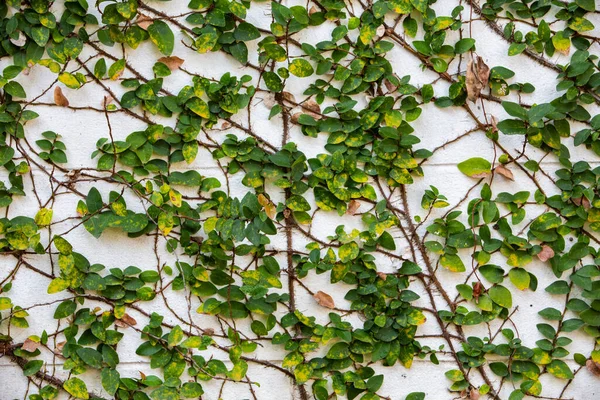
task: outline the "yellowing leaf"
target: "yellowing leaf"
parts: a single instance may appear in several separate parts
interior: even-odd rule
[[[86,384],[79,378],[73,377],[68,380],[64,383],[63,388],[70,394],[74,397],[78,399],[89,399],[89,395]]]
[[[75,76],[67,72],[64,72],[59,75],[58,79],[60,82],[64,84],[68,87],[72,89],[77,89],[80,87],[80,83]]]

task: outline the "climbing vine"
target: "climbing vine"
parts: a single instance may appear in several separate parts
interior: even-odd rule
[[[600,370],[600,113],[599,10],[594,0],[352,0],[267,1],[189,0],[6,0],[0,4],[0,208],[0,361],[22,372],[21,399],[66,399],[287,398],[268,386],[287,382],[291,399],[352,399],[584,399],[597,397]],[[410,382],[412,363],[427,363],[432,380],[445,380],[446,392],[432,392],[429,381]],[[0,393],[10,393],[16,383],[0,375]],[[411,390],[393,384],[401,373],[406,374]]]

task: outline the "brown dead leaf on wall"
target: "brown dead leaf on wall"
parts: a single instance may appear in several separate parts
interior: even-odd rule
[[[355,215],[361,205],[359,201],[355,200],[352,200],[349,204],[346,213],[348,215]]]
[[[26,351],[29,352],[33,352],[38,348],[40,344],[39,343],[28,338],[27,338],[21,347],[21,349]]]
[[[172,71],[179,69],[184,62],[184,60],[176,56],[171,56],[167,57],[162,57],[158,59],[158,61],[164,64]]]
[[[488,84],[490,73],[490,68],[485,63],[481,57],[477,56],[476,59],[469,61],[466,73],[466,81],[468,99],[474,103],[480,96],[482,91]]]
[[[499,165],[499,166],[495,168],[495,172],[498,173],[508,179],[512,181],[514,181],[514,176],[512,172],[506,167],[502,165]]]
[[[56,105],[63,107],[68,107],[69,105],[69,101],[64,95],[61,88],[57,85],[54,90],[54,101]]]
[[[549,246],[548,245],[544,245],[542,246],[542,250],[541,252],[537,254],[538,259],[544,262],[545,262],[554,257],[555,253],[553,249]]]
[[[321,291],[319,291],[313,296],[319,305],[320,305],[324,307],[332,309],[335,308],[335,304],[333,298],[328,294]]]
[[[153,23],[153,19],[145,15],[138,12],[138,17],[136,21],[137,25],[141,28],[145,30]]]
[[[596,376],[600,377],[600,363],[595,362],[591,359],[586,361],[586,367],[588,370],[589,371]]]

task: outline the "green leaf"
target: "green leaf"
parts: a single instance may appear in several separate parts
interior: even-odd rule
[[[109,395],[114,395],[119,387],[120,379],[120,375],[118,371],[112,368],[104,368],[101,373],[101,382],[103,387]]]
[[[23,375],[28,377],[29,376],[35,375],[40,370],[43,365],[43,361],[41,360],[34,360],[27,362],[23,367]]]
[[[239,41],[248,41],[260,38],[260,33],[256,27],[249,23],[245,22],[241,22],[235,30],[234,33],[234,38]]]
[[[502,104],[503,107],[508,114],[514,117],[516,117],[523,120],[527,120],[528,118],[528,112],[520,105],[516,103],[507,101],[503,101]]]
[[[378,391],[376,390],[379,390],[383,383],[384,377],[384,375],[376,375],[370,378],[369,378],[366,384],[366,387],[369,392],[373,392],[374,393]]]
[[[87,364],[94,368],[98,368],[98,369],[102,367],[102,357],[101,353],[94,349],[90,348],[81,348],[77,350],[77,355]]]
[[[455,51],[457,54],[461,54],[466,52],[470,50],[474,47],[475,43],[475,40],[471,38],[463,38],[456,42],[455,47]]]
[[[148,28],[147,30],[150,36],[151,41],[157,46],[160,52],[169,57],[172,53],[174,48],[174,35],[168,24],[161,20],[155,20]]]
[[[201,385],[195,382],[187,382],[182,385],[181,392],[181,396],[185,398],[197,398],[203,394],[204,392]]]
[[[488,161],[480,157],[475,157],[469,159],[462,162],[457,165],[458,169],[464,174],[470,177],[475,177],[480,178],[486,176],[491,173],[491,163]]]
[[[523,43],[513,43],[509,46],[508,53],[509,56],[513,56],[517,55],[521,53],[527,48],[527,44]]]
[[[76,311],[77,305],[74,301],[68,300],[66,300],[59,304],[54,314],[54,319],[59,319],[64,318],[72,314]]]
[[[73,377],[64,382],[63,388],[66,391],[74,397],[78,399],[89,399],[89,395],[86,384],[80,378]]]
[[[580,7],[587,11],[595,11],[596,9],[595,4],[595,0],[575,0],[575,3]]]
[[[12,81],[8,83],[4,86],[4,91],[14,97],[25,98],[26,94],[23,88],[19,83],[15,81]]]
[[[428,7],[428,0],[410,0],[410,2],[415,8],[415,9],[424,14],[426,11]]]
[[[489,289],[488,293],[493,302],[503,307],[508,308],[512,307],[512,296],[510,291],[505,287],[501,285],[495,285]]]
[[[444,254],[440,259],[440,264],[445,268],[453,272],[464,272],[466,269],[464,264],[462,260],[458,255],[450,254]]]
[[[529,288],[531,278],[529,274],[525,269],[521,268],[514,268],[509,271],[509,277],[512,283],[520,290],[524,290]]]

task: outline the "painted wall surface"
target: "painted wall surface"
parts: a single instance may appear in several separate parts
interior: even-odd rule
[[[40,116],[26,125],[27,138],[32,145],[47,130],[58,132],[67,146],[68,169],[95,167],[97,161],[90,158],[98,139],[108,137],[108,120],[115,140],[122,140],[133,131],[146,129],[146,123],[121,112],[104,113],[85,109],[89,107],[101,109],[106,92],[93,82],[76,91],[61,87],[75,110],[53,106],[52,90],[47,90],[56,77],[45,68],[35,67],[19,79],[33,104],[28,107]],[[25,177],[25,188],[31,188],[33,178],[39,200],[30,192],[11,206],[9,215],[36,215],[40,202],[54,209],[52,234],[64,233],[75,249],[93,262],[120,268],[134,265],[142,269],[156,270],[157,266],[173,265],[175,258],[165,250],[165,240],[159,237],[155,252],[154,236],[130,239],[121,232],[108,230],[97,240],[79,226],[80,220],[74,218],[79,197],[71,193],[50,198],[55,185],[68,184],[72,177],[57,170],[52,171],[52,179],[42,170],[34,167],[32,176]],[[446,145],[423,164],[424,176],[409,186],[409,206],[415,215],[426,216],[419,204],[424,191],[432,184],[448,197],[450,204],[457,204],[478,181],[461,174],[455,164],[477,155],[491,160],[498,155],[483,132],[475,132]],[[507,57],[508,44],[477,19],[463,29],[477,40],[477,52],[489,66],[502,65],[516,72],[513,82],[531,82],[537,90],[525,98],[529,104],[552,99],[556,96],[556,73],[523,56]],[[457,398],[447,390],[450,383],[444,376],[444,372],[455,367],[454,360],[440,352],[440,365],[434,365],[428,360],[415,360],[412,368],[372,366],[386,377],[380,393],[399,400],[412,391],[426,392],[429,399],[442,400]],[[49,279],[23,266],[18,271],[12,290],[13,302],[24,307],[50,302],[30,309],[30,330],[12,329],[11,334],[16,341],[23,341],[31,333],[60,330],[61,326],[52,316],[60,295],[46,295]],[[226,71],[239,76],[247,74],[257,81],[257,71],[245,67],[222,53],[199,54],[185,47],[185,36],[175,28],[177,39],[174,54],[186,60],[181,69],[165,79],[164,87],[175,94],[196,75],[217,79]],[[543,289],[555,279],[549,268],[536,260],[527,268],[539,278],[539,291],[513,292],[514,303],[519,305],[508,324],[518,332],[524,343],[533,346],[541,337],[535,326],[542,321],[537,312],[550,305],[562,309],[564,298],[547,294]],[[474,125],[468,114],[461,108],[440,109],[431,103],[423,106],[422,116],[412,124],[423,148],[434,149],[472,129]],[[148,312],[160,311],[168,323],[177,324],[187,321],[206,329],[221,330],[214,318],[196,313],[198,299],[184,292],[167,289],[151,303],[139,305]],[[282,140],[282,121],[280,115],[269,120],[268,115],[275,101],[271,93],[259,92],[253,99],[250,114],[245,110],[234,116],[234,121],[253,130],[263,140],[279,148]],[[258,399],[290,400],[298,398],[289,379],[275,369],[250,362],[248,377],[257,384],[253,389]],[[448,85],[430,70],[423,70],[418,59],[397,45],[388,55],[399,77],[410,75],[412,84],[418,87],[435,81],[435,95],[447,93]],[[132,329],[121,329],[126,334],[119,346],[121,376],[139,376],[139,371],[152,374],[147,358],[134,354],[141,339]],[[0,399],[26,398],[28,384],[20,369],[5,358],[0,358]],[[340,217],[334,213],[318,212],[314,219],[311,234],[325,240],[342,224],[349,228],[362,226],[360,216]],[[600,398],[598,379],[584,369],[563,394],[564,398],[583,400]],[[206,400],[227,399],[252,399],[248,383],[220,385],[220,380],[204,383]],[[348,308],[349,302],[343,299],[349,287],[342,284],[330,285],[328,276],[311,273],[302,283],[314,293],[320,289],[332,295],[338,308]],[[161,55],[151,43],[145,42],[136,50],[127,52],[127,59],[141,75],[152,78],[152,66]],[[326,136],[306,138],[294,124],[290,138],[309,158],[325,152]],[[210,153],[201,148],[196,160],[188,168],[218,179],[225,185],[224,175]],[[494,183],[494,192],[527,190],[533,193],[535,188],[522,171],[512,167],[514,182],[499,177]],[[317,317],[320,322],[327,321],[327,310],[318,306],[309,292],[297,287],[297,308]],[[571,359],[574,352],[588,354],[594,341],[583,333],[572,332],[568,360],[573,369],[578,368]],[[271,22],[268,3],[252,3],[247,20],[267,30]],[[295,35],[298,41],[315,44],[327,38],[334,24],[327,23]],[[246,137],[242,130],[224,124],[201,135],[200,140],[222,142],[228,134]],[[464,282],[466,275],[452,273],[440,268],[436,274],[453,298],[456,294],[455,285]],[[186,0],[176,0],[169,2],[152,2],[152,7],[172,15],[188,12]],[[255,356],[278,365],[284,353],[265,340]],[[540,162],[550,173],[559,167],[557,159],[529,147],[526,156]],[[291,77],[285,88],[299,101],[306,97],[302,94],[310,80]],[[546,397],[557,398],[564,384],[545,373],[542,380]],[[50,272],[56,268],[48,255],[29,255],[26,260],[40,270]],[[501,136],[500,143],[515,157],[523,147],[522,136]],[[74,185],[83,194],[96,185],[104,194],[113,188],[105,183],[79,180]],[[62,360],[47,355],[49,372],[64,379],[69,372],[63,370]],[[242,196],[247,192],[239,174],[230,177],[231,194]],[[584,159],[595,166],[599,160],[584,149],[574,147],[571,160]],[[448,15],[460,1],[443,0],[433,6],[440,15]],[[439,328],[431,315],[419,329],[419,335],[438,334]],[[378,257],[378,270],[391,273],[400,265],[384,257]],[[400,254],[409,254],[408,245],[398,230],[392,230]],[[15,260],[6,255],[0,259],[0,280],[5,278],[4,271],[15,266]],[[486,103],[486,111],[501,118],[507,116],[498,103]],[[547,176],[539,176],[539,182],[552,194],[558,192]],[[301,251],[308,242],[305,237],[294,235],[293,247]],[[286,248],[286,237],[282,234],[273,239],[272,248]],[[467,59],[450,66],[450,73],[464,73]],[[133,309],[129,313],[142,328],[148,319]],[[483,337],[488,334],[480,327],[465,328],[465,333]],[[436,348],[444,343],[440,339],[423,337],[422,343]],[[250,63],[257,64],[256,42],[249,42]],[[229,362],[226,352],[208,351],[206,357],[213,356]],[[116,81],[108,85],[118,97],[125,91]],[[117,58],[123,57],[120,46],[107,50]],[[172,125],[173,121],[149,115],[154,122]],[[80,59],[95,55],[95,51],[86,46]],[[140,210],[140,204],[128,196],[128,206]],[[507,398],[513,387],[507,382],[501,394]],[[96,379],[96,386],[89,389],[102,395],[101,383]],[[426,294],[416,281],[411,289]],[[551,61],[559,63],[567,59],[557,55]],[[95,372],[85,374],[89,386]],[[357,326],[361,325],[358,317],[348,317]],[[50,345],[60,343],[62,338],[51,338]],[[430,307],[424,296],[418,305]],[[482,116],[479,103],[471,108]],[[78,70],[73,62],[66,70]],[[468,19],[469,9],[467,5],[463,18]],[[299,54],[297,48],[290,48],[291,54]],[[531,215],[536,215],[536,206],[531,206]],[[47,243],[50,237],[42,237],[42,242]],[[575,123],[572,132],[581,129]],[[600,34],[599,28],[589,34]],[[123,78],[132,77],[127,71]]]

